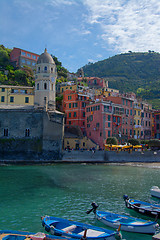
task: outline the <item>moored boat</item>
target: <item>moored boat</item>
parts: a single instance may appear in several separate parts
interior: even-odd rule
[[[97,209],[98,205],[94,203],[91,204],[93,208],[86,213],[90,213],[92,209],[93,213],[94,212],[97,219],[102,222],[106,225],[113,228],[117,228],[120,227],[120,229],[124,231],[140,233],[149,234],[155,234],[156,231],[159,226],[158,222],[148,221],[124,215],[116,214],[111,212],[105,211],[98,211]]]
[[[142,202],[144,201],[137,200],[130,198],[126,195],[124,195],[123,198],[125,202],[127,208],[132,209],[142,214],[152,217],[160,218],[160,205],[156,204],[152,204],[147,202]]]
[[[155,197],[160,198],[160,188],[157,186],[152,186],[152,189],[151,187],[150,192],[151,196]]]
[[[60,236],[64,236],[73,238],[80,239],[97,240],[114,240],[119,236],[121,239],[121,234],[118,232],[94,226],[87,224],[69,220],[61,218],[47,216],[43,216],[45,217],[42,217],[42,226],[44,226],[46,231],[52,234]]]
[[[0,230],[0,240],[67,240],[67,238],[57,237],[55,239],[55,237],[41,232],[35,233],[23,231],[7,230]]]

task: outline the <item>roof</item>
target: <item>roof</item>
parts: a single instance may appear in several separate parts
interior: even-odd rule
[[[37,60],[37,64],[46,63],[50,63],[55,64],[53,59],[51,55],[48,53],[46,47],[44,53],[42,53],[39,57],[38,62]]]

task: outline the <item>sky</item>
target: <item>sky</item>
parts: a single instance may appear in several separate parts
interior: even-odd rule
[[[45,48],[51,54],[57,57],[60,62],[62,62],[62,66],[66,68],[71,72],[76,72],[77,70],[90,62],[95,62],[103,60],[118,54],[130,51],[137,52],[147,52],[148,50],[160,52],[160,0],[0,0],[0,43],[9,49],[15,47],[39,54],[43,53]]]

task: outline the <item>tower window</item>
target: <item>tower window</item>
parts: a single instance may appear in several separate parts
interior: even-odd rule
[[[4,129],[4,136],[8,136],[8,129]]]
[[[26,129],[25,132],[25,137],[29,137],[30,135],[30,129]]]
[[[45,72],[47,72],[47,66],[45,66],[44,69]]]
[[[37,90],[39,90],[39,83],[37,83]]]
[[[38,67],[38,72],[40,72],[40,67]]]
[[[53,68],[51,68],[51,73],[53,73]]]
[[[44,83],[44,88],[46,91],[47,87],[47,83]]]

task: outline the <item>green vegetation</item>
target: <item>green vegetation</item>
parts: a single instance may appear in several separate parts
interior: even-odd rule
[[[134,146],[136,145],[140,145],[140,141],[137,139],[129,139],[128,142],[129,143]]]
[[[0,84],[13,85],[29,86],[33,86],[34,84],[34,75],[33,71],[30,67],[24,66],[20,69],[16,69],[11,65],[9,60],[11,49],[6,48],[2,45],[0,45]]]
[[[0,45],[0,84],[10,85],[33,86],[34,86],[35,83],[34,78],[34,74],[33,70],[29,67],[27,66],[23,66],[23,67],[18,69],[13,67],[10,62],[10,52],[13,50],[11,49],[6,48],[2,45]],[[59,61],[58,61],[57,57],[56,57],[52,55],[53,58],[57,67],[57,69],[58,77],[57,82],[63,82],[67,81],[67,76],[68,70],[63,67],[62,68],[62,63]]]
[[[121,92],[133,92],[137,94],[137,96],[141,97],[146,100],[151,102],[155,108],[160,108],[160,90],[159,92],[160,86],[160,54],[152,51],[141,53],[142,52],[137,53],[131,52],[114,56],[99,62],[94,63],[90,63],[84,66],[83,69],[85,76],[91,77],[94,76],[103,78],[109,82],[109,87],[117,89]]]
[[[118,141],[116,137],[109,137],[108,139],[107,137],[106,144],[110,144],[117,145],[118,143]]]

